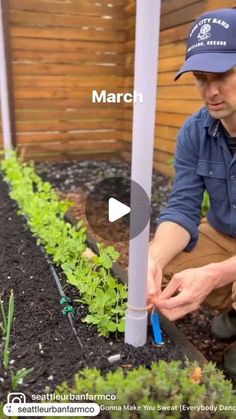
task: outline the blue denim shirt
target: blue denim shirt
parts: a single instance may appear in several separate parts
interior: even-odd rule
[[[220,120],[213,119],[205,107],[188,119],[182,128],[178,137],[175,158],[175,164],[176,176],[172,192],[166,208],[161,213],[158,224],[165,221],[172,221],[182,226],[189,232],[191,239],[185,250],[190,250],[196,245],[198,238],[198,226],[200,222],[201,214],[201,206],[204,190],[208,191],[210,198],[210,208],[207,215],[208,222],[217,230],[231,236],[236,237],[236,152],[233,158],[227,146],[224,132],[221,128]]]

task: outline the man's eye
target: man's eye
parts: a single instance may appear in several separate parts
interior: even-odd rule
[[[224,79],[230,74],[226,73],[218,73],[216,76],[217,79]]]
[[[194,75],[197,81],[202,82],[202,83],[206,81],[206,77],[203,75],[196,74],[198,75]]]

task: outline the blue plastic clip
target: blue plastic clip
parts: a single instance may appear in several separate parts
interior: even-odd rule
[[[155,311],[154,310],[151,314],[151,322],[153,333],[155,344],[159,345],[163,345],[164,343],[164,341],[162,335],[162,331],[160,327],[160,322],[158,313]]]

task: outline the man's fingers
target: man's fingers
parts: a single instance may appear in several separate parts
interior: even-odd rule
[[[170,298],[179,288],[179,284],[180,285],[178,280],[174,275],[172,278],[165,288],[161,294],[161,298],[166,299]]]
[[[148,281],[148,295],[155,294],[156,290],[155,283],[153,278],[150,274],[149,276]]]
[[[181,307],[173,309],[160,309],[160,312],[165,316],[171,321],[174,321],[184,316],[189,313],[193,312],[194,311],[199,307],[192,303]]]
[[[148,269],[148,295],[157,294],[158,296],[161,292],[162,271],[158,265],[154,268],[149,266]]]
[[[160,308],[161,309],[174,309],[188,304],[192,304],[191,300],[189,298],[189,292],[186,290],[181,292],[178,295],[171,298],[165,298],[163,297],[164,291],[163,292],[159,297],[156,297],[154,302],[156,307]]]
[[[147,304],[149,305],[150,304],[154,304],[154,302],[155,294],[153,293],[148,293],[147,298]]]
[[[159,295],[161,294],[161,290],[162,276],[162,270],[160,266],[158,265],[157,264],[157,268],[154,279],[155,284],[156,294]]]

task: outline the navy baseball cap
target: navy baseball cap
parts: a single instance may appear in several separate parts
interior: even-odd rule
[[[227,72],[236,65],[236,9],[219,9],[217,10],[208,12],[198,17],[192,25],[188,38],[186,55],[184,64],[175,76],[176,81],[183,73],[195,71],[218,73]]]

